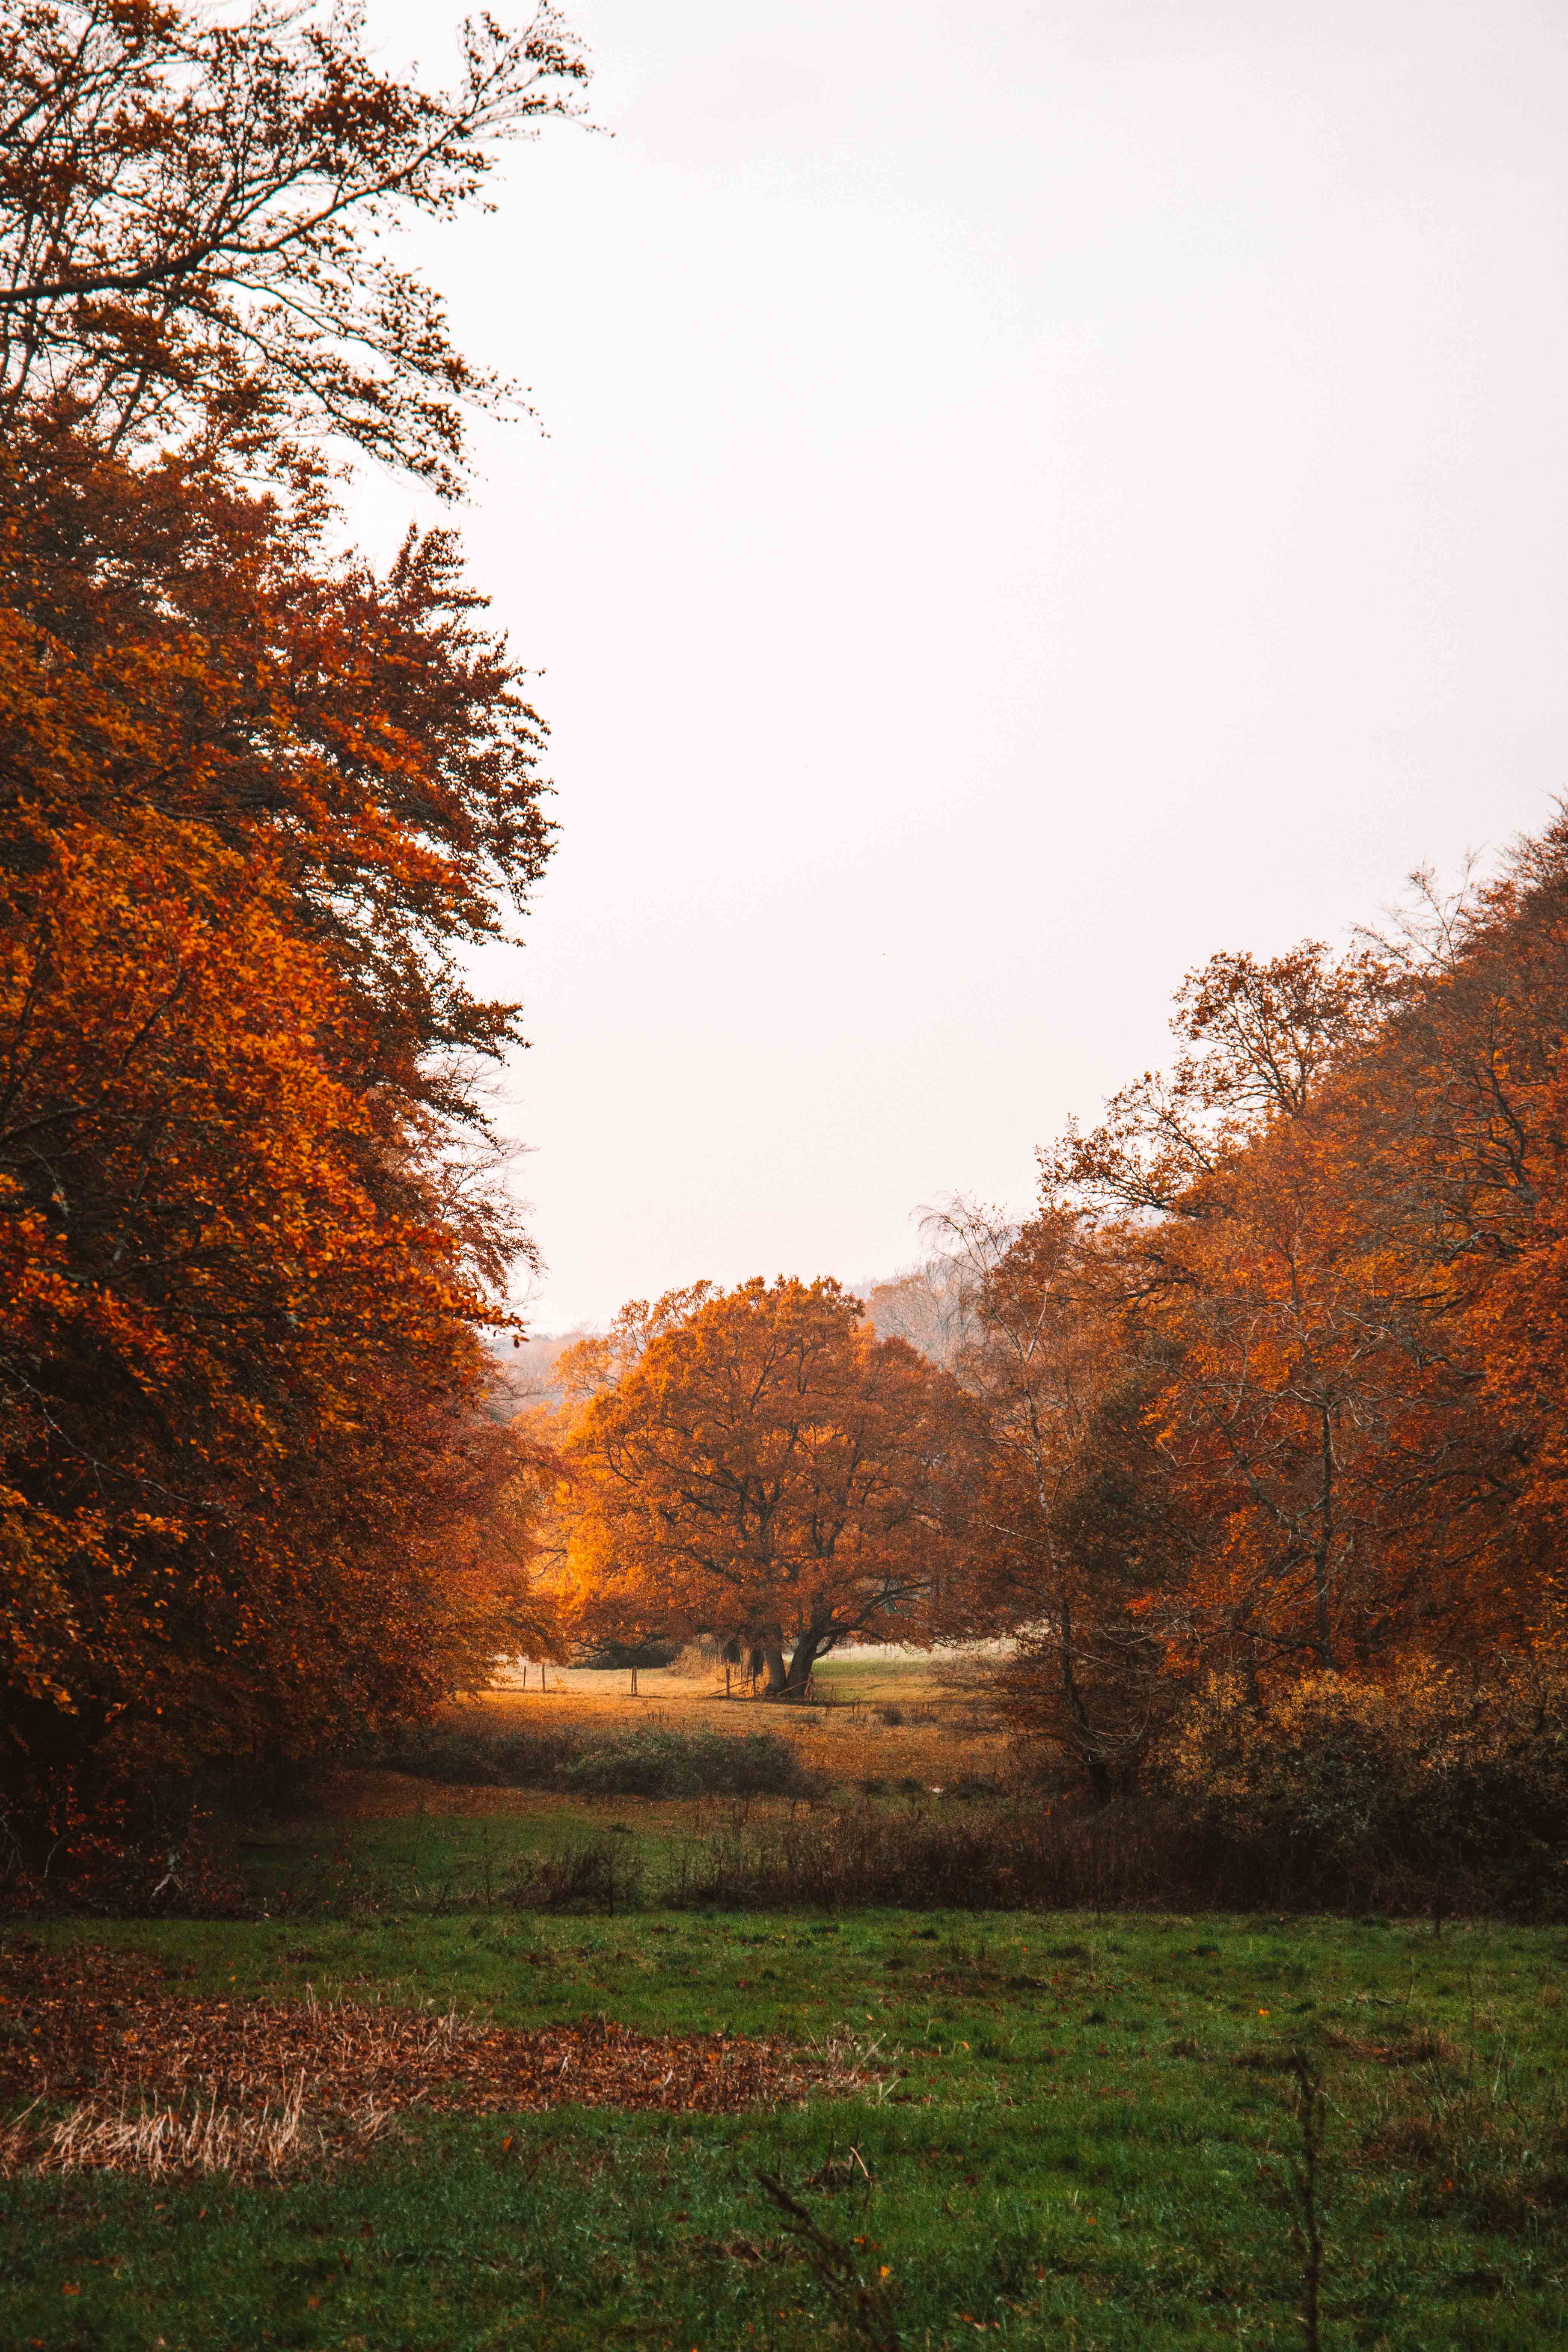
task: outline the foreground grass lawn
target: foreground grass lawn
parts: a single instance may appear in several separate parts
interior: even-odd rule
[[[1304,2040],[1325,2065],[1330,2103],[1325,2343],[1412,2352],[1568,2342],[1568,2141],[1564,2137],[1568,1941],[1563,1931],[1310,1921],[863,1913],[838,1917],[638,1914],[612,1919],[521,1917],[500,1910],[48,1928],[47,1937],[160,1955],[179,1973],[170,1990],[326,1992],[489,2007],[501,2024],[533,2025],[602,2012],[641,2030],[857,2036],[889,2067],[880,2099],[718,2118],[557,2110],[513,2118],[410,2116],[398,2139],[327,2175],[247,2188],[212,2179],[174,2186],[85,2175],[0,2183],[0,2343],[5,2347],[801,2347],[861,2340],[782,2230],[754,2176],[779,2175],[878,2284],[887,2270],[902,2345],[1136,2347],[1298,2344],[1298,2273],[1279,2159],[1296,2137],[1284,2053]],[[457,1866],[483,1823],[386,1822],[353,1834],[378,1883],[435,1843]]]

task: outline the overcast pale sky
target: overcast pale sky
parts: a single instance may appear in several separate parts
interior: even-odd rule
[[[497,961],[497,984],[525,998],[533,1048],[508,1073],[509,1124],[535,1148],[520,1176],[549,1269],[535,1325],[558,1330],[696,1276],[887,1273],[915,1254],[917,1205],[955,1187],[1026,1207],[1036,1145],[1163,1052],[1169,992],[1209,951],[1342,934],[1396,894],[1406,870],[1539,824],[1567,780],[1568,11],[1518,0],[574,0],[605,139],[558,126],[508,162],[496,212],[420,246],[468,350],[529,383],[548,432],[484,427],[466,542],[551,723],[562,844],[519,950]],[[370,30],[384,58],[446,74],[456,6],[375,0]],[[358,502],[366,539],[384,546],[414,505],[403,486],[377,483]]]

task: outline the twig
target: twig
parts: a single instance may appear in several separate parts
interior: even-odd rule
[[[1326,2106],[1321,2073],[1304,2048],[1298,2046],[1292,2054],[1296,2115],[1300,2136],[1300,2154],[1287,2158],[1296,2215],[1292,2232],[1301,2263],[1303,2294],[1301,2315],[1305,2352],[1321,2352],[1321,2289],[1324,2251],[1320,2208],[1319,2172],[1322,2155]]]
[[[786,2233],[795,2240],[824,2285],[847,2314],[859,2341],[872,2352],[902,2352],[893,2315],[896,2291],[885,2276],[871,2284],[859,2275],[852,2249],[825,2233],[806,2210],[777,2179],[759,2172],[755,2177],[764,2194],[784,2218]]]

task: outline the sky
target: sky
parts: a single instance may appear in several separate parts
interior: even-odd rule
[[[464,541],[550,727],[560,846],[517,946],[488,959],[487,979],[524,1002],[531,1045],[503,1074],[502,1124],[530,1148],[517,1175],[546,1265],[534,1328],[561,1331],[697,1277],[887,1275],[919,1254],[918,1210],[954,1190],[1026,1211],[1038,1146],[1165,1052],[1169,998],[1185,971],[1222,947],[1268,952],[1374,918],[1421,861],[1445,869],[1543,823],[1568,780],[1568,11],[1511,0],[568,0],[592,56],[595,132],[561,124],[508,155],[493,212],[413,242],[468,352],[526,383],[543,425],[481,424]],[[368,36],[384,64],[447,75],[458,8],[372,0]],[[384,551],[421,505],[405,483],[375,478],[355,493],[355,530]]]

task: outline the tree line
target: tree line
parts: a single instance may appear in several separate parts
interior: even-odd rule
[[[365,456],[452,496],[462,486],[465,410],[509,398],[457,352],[434,291],[388,257],[400,222],[448,215],[479,194],[500,143],[577,110],[584,62],[550,8],[519,36],[471,25],[456,89],[426,91],[379,74],[350,20],[262,1],[238,21],[156,0],[48,0],[12,15],[0,50],[0,1798],[5,1861],[39,1861],[164,1780],[241,1772],[415,1713],[541,1626],[526,1575],[537,1465],[523,1435],[489,1408],[489,1332],[505,1324],[508,1269],[531,1251],[508,1198],[481,1079],[520,1037],[518,1007],[487,1000],[468,979],[468,950],[505,935],[550,853],[543,727],[447,531],[412,532],[384,568],[341,551],[344,477]]]
[[[1554,1654],[1563,1633],[1568,1294],[1563,1042],[1568,1034],[1568,816],[1447,898],[1420,874],[1404,918],[1337,957],[1315,941],[1271,960],[1223,952],[1188,977],[1175,999],[1173,1062],[1117,1093],[1099,1124],[1041,1150],[1038,1200],[1022,1222],[960,1199],[929,1220],[930,1264],[877,1300],[884,1330],[902,1323],[922,1344],[879,1333],[835,1284],[758,1283],[628,1308],[607,1339],[581,1346],[566,1425],[563,1547],[568,1588],[584,1620],[670,1632],[711,1626],[764,1654],[775,1694],[798,1696],[813,1659],[843,1639],[1011,1633],[1018,1645],[998,1685],[1012,1721],[1100,1796],[1133,1785],[1194,1694],[1224,1685],[1256,1715],[1312,1679],[1480,1671]]]

